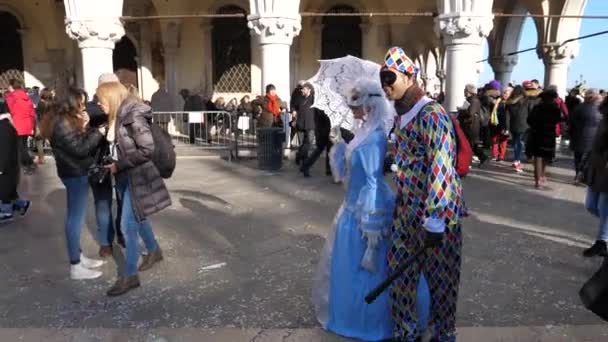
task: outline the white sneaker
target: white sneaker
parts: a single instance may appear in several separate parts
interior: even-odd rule
[[[75,265],[71,265],[70,272],[70,276],[72,280],[81,280],[94,279],[99,278],[102,274],[102,272],[89,269],[84,266],[82,262],[80,263]]]
[[[81,262],[84,267],[91,269],[100,267],[104,265],[106,261],[101,260],[93,259],[88,258],[82,254],[81,253],[80,258]]]

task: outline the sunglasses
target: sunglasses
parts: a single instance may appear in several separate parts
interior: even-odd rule
[[[391,86],[396,82],[397,78],[397,74],[394,72],[390,70],[384,70],[380,71],[380,79],[382,86]]]

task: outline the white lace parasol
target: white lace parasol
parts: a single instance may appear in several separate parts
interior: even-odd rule
[[[348,106],[346,100],[356,81],[362,78],[367,78],[380,84],[379,75],[380,65],[370,61],[357,58],[351,55],[340,58],[320,61],[320,68],[316,75],[307,81],[313,85],[315,91],[313,107],[323,110],[327,114],[331,121],[332,127],[339,126],[352,131],[356,125],[352,112]]]

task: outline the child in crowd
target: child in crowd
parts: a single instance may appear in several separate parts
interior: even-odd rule
[[[22,216],[26,214],[31,205],[30,201],[20,199],[17,193],[17,189],[20,174],[19,169],[18,143],[17,132],[14,127],[12,121],[7,105],[4,101],[0,101],[0,223],[8,222],[13,220],[15,211]]]

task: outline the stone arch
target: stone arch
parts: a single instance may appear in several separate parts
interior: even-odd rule
[[[0,85],[5,86],[9,79],[16,78],[23,80],[24,64],[24,57],[23,44],[20,32],[23,27],[18,17],[17,17],[10,12],[0,10],[0,51],[4,51],[5,53],[0,54]]]
[[[122,83],[138,87],[138,70],[139,66],[138,59],[138,51],[136,43],[130,35],[124,35],[115,45],[113,52],[113,62],[114,70],[120,78]]]
[[[362,57],[363,51],[363,34],[361,26],[362,22],[361,17],[324,17],[322,21],[323,25],[321,36],[322,45],[321,46],[321,59],[329,59],[341,57],[348,55],[352,55],[358,57]],[[356,8],[350,5],[340,4],[332,7],[326,12],[331,13],[355,13],[359,12]]]
[[[508,17],[504,18],[495,19],[495,26],[492,32],[488,37],[488,47],[490,56],[499,56],[509,54],[518,50],[526,17]],[[524,15],[530,12],[528,10],[521,2],[516,2],[509,12],[510,13],[518,15]]]
[[[251,92],[251,38],[246,18],[218,18],[212,20],[213,81],[214,91],[222,93],[247,93]],[[247,12],[244,8],[233,4],[228,4],[219,8],[216,12],[222,14],[241,13],[246,14]]]
[[[21,12],[11,5],[4,2],[0,2],[0,12],[6,12],[12,15],[18,22],[21,29],[25,29],[29,28],[28,22],[27,22],[25,18],[22,14]]]
[[[214,1],[207,7],[208,13],[219,13],[222,8],[229,6],[233,6],[241,8],[244,12],[248,15],[250,6],[248,0],[218,0]]]
[[[560,18],[558,24],[556,27],[556,34],[555,41],[562,41],[567,39],[574,38],[580,31],[582,19]],[[561,14],[566,15],[582,15],[586,6],[587,0],[566,0],[561,10]]]

